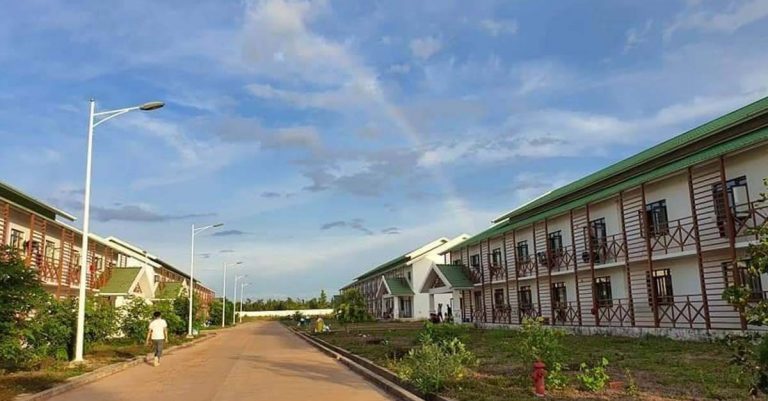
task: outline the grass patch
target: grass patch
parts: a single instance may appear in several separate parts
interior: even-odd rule
[[[551,399],[560,400],[675,400],[705,399],[714,400],[742,400],[746,398],[747,386],[739,383],[737,372],[729,366],[730,352],[718,343],[679,341],[661,337],[634,338],[613,336],[585,336],[567,335],[561,339],[566,350],[563,355],[564,373],[572,379],[568,388],[553,394]],[[462,340],[480,360],[480,365],[473,376],[451,385],[443,394],[461,401],[532,400],[530,373],[532,368],[519,360],[515,352],[515,345],[520,333],[510,330],[491,330],[469,329]],[[349,325],[349,333],[330,322],[335,332],[323,334],[322,339],[385,366],[394,358],[401,356],[416,344],[418,333],[422,327],[421,323],[372,323]],[[639,389],[639,395],[635,397],[626,394],[622,391],[606,391],[599,393],[588,393],[577,390],[575,378],[580,362],[597,362],[603,356],[611,362],[607,369],[612,380],[624,381],[627,370],[631,373]]]

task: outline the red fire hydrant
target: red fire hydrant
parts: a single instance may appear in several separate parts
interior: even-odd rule
[[[545,378],[547,373],[545,369],[546,365],[540,361],[536,361],[538,362],[534,362],[533,367],[532,377],[534,384],[534,395],[538,397],[546,397],[545,386]]]

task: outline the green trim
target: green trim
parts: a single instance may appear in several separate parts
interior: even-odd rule
[[[438,264],[436,267],[447,281],[445,284],[454,289],[470,289],[475,287],[471,280],[467,276],[463,265],[446,265]]]
[[[482,241],[502,234],[512,230],[530,225],[537,221],[556,216],[587,204],[602,200],[626,190],[636,187],[645,182],[651,181],[735,151],[768,141],[768,127],[766,127],[724,143],[717,145],[651,171],[589,195],[558,206],[521,220],[512,219],[497,225],[451,248],[448,252],[461,248],[474,245]]]
[[[380,265],[357,277],[356,280],[359,281],[384,272],[400,266],[405,264],[410,258],[404,255],[403,255],[384,263]]]
[[[74,221],[75,217],[70,214],[56,208],[34,198],[7,184],[0,182],[0,198],[6,199],[11,202],[28,209],[43,216],[52,220],[56,220],[56,216],[60,216],[65,218],[70,221]]]
[[[640,164],[645,163],[676,150],[691,143],[716,134],[725,129],[753,118],[768,111],[768,97],[766,97],[686,132],[621,161],[553,191],[531,202],[501,216],[492,221],[495,223],[518,216],[524,213],[553,202],[567,195],[629,170]]]
[[[116,294],[130,294],[132,289],[131,287],[139,273],[141,272],[142,268],[113,268],[111,272],[110,277],[106,284],[100,289],[99,294],[103,295]]]
[[[414,293],[406,279],[402,278],[384,278],[391,295],[396,296],[403,296],[414,295]]]

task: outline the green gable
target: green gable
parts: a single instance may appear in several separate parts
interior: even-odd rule
[[[454,289],[469,288],[475,287],[471,280],[467,277],[464,266],[458,265],[450,265],[438,264],[436,267],[448,282],[444,284]]]
[[[394,296],[403,296],[414,295],[414,293],[407,281],[403,278],[384,278],[390,291],[390,294]]]
[[[178,298],[184,288],[181,282],[164,282],[158,287],[158,291],[155,295],[155,299],[173,299]]]
[[[142,269],[140,268],[113,268],[109,279],[105,285],[100,290],[100,294],[106,295],[109,294],[129,294],[132,290],[131,286]]]

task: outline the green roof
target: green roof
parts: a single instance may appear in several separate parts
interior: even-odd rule
[[[161,289],[155,294],[155,299],[174,299],[178,297],[182,290],[183,286],[181,282],[164,282]]]
[[[404,255],[403,255],[384,263],[380,265],[357,277],[356,280],[361,280],[378,274],[399,266],[405,264],[410,258]]]
[[[565,213],[572,209],[584,206],[587,204],[602,200],[626,190],[636,187],[645,182],[651,181],[698,164],[753,145],[768,141],[768,127],[756,130],[750,133],[692,154],[686,157],[623,181],[615,185],[603,189],[583,197],[554,206],[541,212],[527,217],[511,218],[480,233],[453,247],[449,251],[453,251],[460,248],[477,244],[484,240],[492,238],[514,229],[527,226],[538,221]]]
[[[766,97],[684,133],[603,169],[555,190],[535,200],[497,218],[493,222],[499,222],[532,210],[555,201],[576,191],[584,189],[608,178],[627,171],[637,166],[667,154],[691,143],[714,135],[725,129],[755,117],[768,111],[768,97]]]
[[[34,198],[15,188],[7,184],[0,182],[0,197],[32,211],[50,219],[55,220],[57,215],[66,218],[67,220],[74,221],[75,217],[68,213],[58,209]]]
[[[448,281],[446,285],[452,288],[473,288],[474,286],[471,280],[467,277],[464,266],[458,265],[450,265],[438,264],[436,267]]]
[[[114,268],[111,272],[109,279],[105,285],[100,290],[100,294],[126,294],[130,293],[132,289],[131,286],[142,269],[140,268]]]
[[[413,295],[414,293],[406,279],[402,278],[384,278],[390,291],[390,294],[394,296],[398,296]]]

